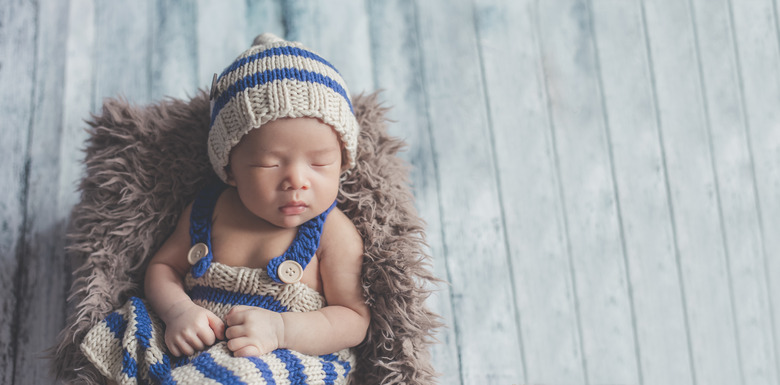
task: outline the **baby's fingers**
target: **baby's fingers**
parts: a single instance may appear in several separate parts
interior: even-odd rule
[[[189,355],[194,354],[194,351],[199,351],[203,350],[205,346],[200,333],[191,332],[184,335],[184,339],[189,347],[194,350],[193,353],[186,353]],[[210,333],[209,329],[206,333]],[[181,349],[184,351],[186,349]],[[213,339],[213,335],[211,338]]]
[[[171,354],[172,354],[177,357],[181,356],[181,352],[173,339],[166,337],[165,339],[166,345]]]
[[[207,317],[209,322],[209,326],[211,330],[216,338],[221,340],[225,339],[225,325],[223,321],[213,313],[207,314]],[[207,343],[211,346],[214,342],[213,340]]]
[[[189,344],[183,336],[178,336],[175,340],[174,344],[180,354],[179,354],[175,356],[185,355],[190,356],[188,355],[192,355],[196,352],[195,351]]]
[[[259,356],[264,353],[257,346],[253,345],[247,337],[242,337],[229,340],[227,344],[228,348],[233,351],[235,357]]]
[[[228,326],[232,326],[237,325],[243,323],[246,316],[245,312],[252,309],[251,307],[239,305],[232,308],[225,317],[225,320]]]

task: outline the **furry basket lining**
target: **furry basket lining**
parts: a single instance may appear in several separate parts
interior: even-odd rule
[[[77,347],[87,331],[131,296],[142,295],[144,271],[149,258],[173,230],[178,216],[200,188],[216,177],[209,163],[206,150],[208,130],[208,96],[202,92],[189,101],[169,99],[156,104],[138,107],[119,99],[106,99],[101,114],[92,116],[85,154],[86,175],[80,183],[81,201],[73,208],[68,251],[72,266],[77,266],[69,300],[71,314],[52,351],[54,375],[69,383],[98,384],[104,380]],[[367,337],[356,349],[358,360],[352,379],[352,384],[427,384],[435,382],[435,373],[428,358],[435,329],[441,326],[436,315],[423,304],[435,279],[430,272],[424,249],[424,233],[422,223],[415,210],[407,179],[407,166],[396,154],[404,146],[403,142],[388,135],[385,126],[387,109],[379,105],[376,94],[354,97],[354,108],[361,129],[356,167],[342,183],[339,198],[339,208],[351,218],[364,239],[363,289],[372,310],[372,319]]]

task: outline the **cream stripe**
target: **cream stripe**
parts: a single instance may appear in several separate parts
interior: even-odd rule
[[[248,75],[269,70],[287,68],[294,68],[300,70],[305,70],[311,72],[315,72],[328,77],[340,84],[345,91],[350,96],[346,83],[339,73],[332,68],[316,60],[299,56],[281,55],[276,55],[257,60],[246,64],[227,74],[218,80],[217,87],[220,93],[224,92],[230,86],[241,80]]]
[[[177,368],[172,371],[172,378],[178,383],[184,384],[188,384],[221,385],[217,381],[207,378],[199,371],[195,367],[191,365],[186,365],[181,367]]]
[[[289,374],[285,364],[277,357],[273,353],[269,353],[260,357],[268,366],[270,370],[273,374],[273,378],[277,385],[283,385],[292,383],[288,380]]]

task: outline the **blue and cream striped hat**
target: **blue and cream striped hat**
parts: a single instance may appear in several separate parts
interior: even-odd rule
[[[227,178],[225,168],[229,163],[230,152],[248,132],[278,118],[310,117],[319,119],[332,127],[339,135],[346,154],[348,167],[354,167],[359,129],[345,82],[337,70],[327,61],[299,43],[286,41],[272,34],[266,33],[255,38],[252,47],[243,53],[213,81],[211,92],[211,126],[208,141],[208,152],[214,170],[224,182]]]

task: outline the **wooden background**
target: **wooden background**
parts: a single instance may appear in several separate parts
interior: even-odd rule
[[[63,236],[81,171],[84,120],[106,97],[121,95],[141,105],[167,96],[186,97],[209,85],[212,77],[265,30],[305,43],[340,68],[353,93],[384,88],[381,98],[392,108],[392,132],[406,139],[418,209],[426,220],[436,275],[450,281],[429,302],[449,324],[433,354],[444,384],[778,384],[780,380],[780,49],[777,0],[483,0],[195,1],[1,0],[0,5],[0,203],[0,384],[43,384],[53,382],[40,355],[62,327],[71,268],[63,258]]]

